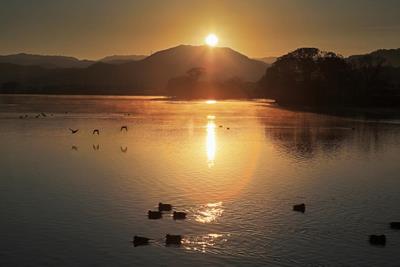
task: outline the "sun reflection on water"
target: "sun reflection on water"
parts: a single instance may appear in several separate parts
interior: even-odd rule
[[[191,237],[187,237],[182,240],[182,245],[186,250],[197,251],[204,253],[208,251],[209,249],[214,248],[222,247],[222,244],[228,241],[227,237],[231,236],[228,234],[223,234],[211,233],[209,234]]]
[[[216,126],[214,121],[216,116],[210,115],[206,117],[208,120],[206,130],[207,133],[206,138],[206,151],[207,155],[208,167],[210,167],[214,166],[214,163],[216,151],[216,135],[215,130]]]
[[[195,216],[195,220],[198,222],[203,223],[210,223],[218,219],[218,218],[222,216],[223,210],[222,202],[219,202],[215,203],[209,203],[200,207],[196,212]]]

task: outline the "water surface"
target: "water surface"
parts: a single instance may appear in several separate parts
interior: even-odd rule
[[[344,118],[278,109],[263,101],[181,102],[139,97],[125,97],[1,96],[0,101],[0,209],[2,214],[0,222],[0,266],[166,266],[170,265],[255,266],[317,266],[399,266],[400,232],[389,229],[388,222],[400,219],[400,173],[400,121],[374,121],[359,117]],[[169,213],[160,220],[147,220],[147,210],[155,209],[159,201],[173,204],[176,209],[189,213],[186,221],[174,221]],[[163,239],[166,233],[185,235],[182,247],[165,247]],[[368,242],[368,234],[387,234],[388,242],[385,248],[371,246]],[[130,242],[134,234],[154,238],[152,245],[134,248]],[[292,212],[292,205],[305,202],[308,208],[304,214]],[[80,129],[73,136],[68,128]],[[100,136],[92,134],[93,129],[100,129]],[[124,125],[128,126],[128,133],[119,129]],[[46,116],[35,117],[42,111]]]

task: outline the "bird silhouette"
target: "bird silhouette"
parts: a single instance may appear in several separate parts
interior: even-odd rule
[[[77,151],[78,149],[78,147],[74,145],[71,147],[72,150]]]
[[[94,148],[92,149],[96,151],[100,149],[98,148],[100,148],[98,143],[95,147],[94,143],[92,146]]]
[[[128,131],[128,127],[126,126],[121,126],[121,127],[120,131],[124,131],[122,130]]]
[[[95,134],[99,135],[99,130],[98,129],[94,129],[92,134],[94,135]]]
[[[123,148],[122,145],[120,148],[121,152],[126,153],[128,149],[128,147]]]
[[[73,135],[74,134],[76,133],[80,130],[78,129],[73,129],[69,128],[69,129]]]

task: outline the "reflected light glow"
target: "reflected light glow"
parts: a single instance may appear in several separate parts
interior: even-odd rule
[[[206,104],[214,104],[218,102],[215,100],[208,100],[207,99]]]
[[[214,122],[215,116],[210,115],[207,117],[208,121],[206,129],[207,134],[206,137],[206,150],[207,156],[208,166],[211,167],[214,165],[215,156],[216,152],[216,135],[215,130],[216,126]]]
[[[215,248],[222,247],[223,243],[227,242],[229,240],[226,238],[230,236],[230,234],[221,234],[211,233],[205,235],[199,236],[189,237],[182,240],[182,244],[185,249],[187,250],[198,251],[204,253],[208,250],[212,248],[217,249]]]
[[[196,211],[195,218],[196,221],[202,223],[210,223],[222,216],[223,210],[222,202],[218,202],[216,203],[209,203],[201,207]]]

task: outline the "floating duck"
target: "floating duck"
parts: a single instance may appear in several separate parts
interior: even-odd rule
[[[149,210],[148,213],[148,218],[151,219],[161,219],[162,217],[162,213],[159,211],[153,211]]]
[[[180,235],[171,235],[167,234],[166,237],[166,245],[180,245],[182,240],[182,236]]]
[[[184,212],[178,212],[174,211],[173,214],[173,219],[175,220],[179,220],[186,219],[186,213]]]
[[[164,204],[160,202],[158,205],[158,208],[160,212],[163,211],[171,211],[172,209],[172,205],[170,204]]]
[[[370,244],[375,245],[385,246],[386,242],[386,236],[384,235],[371,235],[370,234],[369,239]]]
[[[394,229],[400,229],[400,222],[391,222],[390,225],[391,228]]]
[[[74,134],[76,133],[80,130],[79,129],[75,129],[69,128],[69,129],[73,135]]]
[[[293,211],[296,211],[304,213],[306,208],[306,207],[304,203],[300,204],[298,204],[293,206]]]
[[[137,236],[135,235],[133,238],[133,243],[135,247],[138,246],[144,245],[148,245],[149,243],[150,238],[149,240],[149,238]]]

